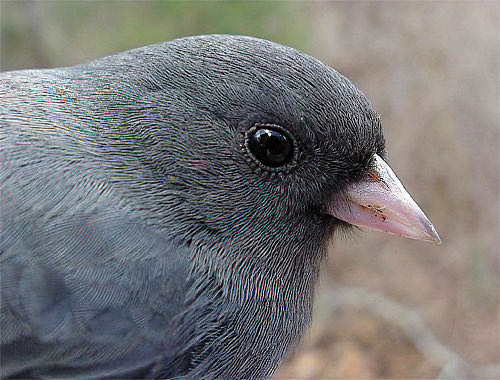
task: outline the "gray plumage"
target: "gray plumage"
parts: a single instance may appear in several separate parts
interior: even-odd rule
[[[362,176],[374,153],[383,154],[384,144],[379,119],[364,96],[347,79],[315,59],[293,49],[255,38],[216,35],[191,37],[137,49],[69,68],[0,73],[1,183],[1,377],[60,377],[64,378],[145,377],[269,378],[286,354],[298,341],[310,322],[313,293],[327,241],[341,224],[321,211],[328,197]],[[244,149],[245,132],[256,123],[274,123],[288,129],[301,149],[294,163],[285,170],[265,171],[255,164]]]

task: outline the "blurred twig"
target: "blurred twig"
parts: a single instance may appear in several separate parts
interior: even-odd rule
[[[417,349],[429,360],[441,368],[437,380],[452,379],[495,379],[500,378],[500,363],[491,365],[475,366],[464,359],[459,355],[437,340],[433,333],[427,328],[419,315],[414,311],[380,294],[361,288],[334,285],[325,293],[330,295],[319,301],[330,308],[344,310],[348,308],[363,309],[380,317],[386,321],[399,327],[411,340]]]

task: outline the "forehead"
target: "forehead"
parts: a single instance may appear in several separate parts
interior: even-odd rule
[[[379,118],[367,99],[348,79],[318,60],[295,49],[255,38],[236,36],[205,36],[201,38],[186,38],[170,42],[167,49],[176,52],[167,56],[176,58],[176,66],[168,65],[169,69],[179,72],[175,76],[179,86],[195,94],[193,101],[202,107],[209,108],[216,118],[224,119],[224,125],[250,127],[252,123],[276,123],[288,129],[307,145],[314,146],[343,144],[348,149],[367,149],[379,151],[372,146],[384,147]]]

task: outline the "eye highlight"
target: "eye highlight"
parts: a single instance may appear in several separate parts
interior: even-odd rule
[[[247,132],[245,144],[246,148],[252,159],[265,168],[278,169],[286,166],[292,162],[296,153],[296,144],[295,140],[288,131],[277,125],[271,124],[256,124]]]

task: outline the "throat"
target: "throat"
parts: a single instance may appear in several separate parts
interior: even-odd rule
[[[217,254],[207,255],[198,251],[191,270],[192,282],[192,301],[187,318],[187,325],[195,325],[192,338],[196,345],[193,349],[194,376],[203,374],[205,369],[210,368],[210,377],[239,378],[266,378],[270,376],[291,348],[295,346],[310,325],[314,290],[318,274],[318,268],[300,260],[285,262],[278,268],[249,256],[234,260],[228,265],[228,251],[223,256]],[[214,361],[217,357],[245,358],[245,361],[227,368],[219,361]]]
[[[193,249],[192,266],[191,273],[198,278],[200,282],[211,286],[218,296],[236,304],[243,305],[249,302],[266,303],[283,303],[289,305],[312,305],[313,295],[319,274],[320,265],[325,252],[301,252],[294,254],[287,252],[276,252],[264,257],[247,252],[243,255],[240,250],[225,249],[220,251],[207,251],[203,246]]]

